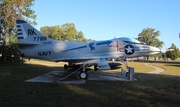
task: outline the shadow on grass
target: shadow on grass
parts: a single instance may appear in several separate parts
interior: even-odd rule
[[[100,98],[96,98],[100,100],[105,100],[103,106],[109,105],[110,106],[139,106],[179,106],[180,96],[179,97],[180,91],[180,87],[179,83],[180,81],[180,77],[178,76],[161,75],[151,74],[137,73],[135,77],[139,80],[138,81],[132,82],[124,82],[120,81],[120,82],[101,81],[93,82],[89,81],[85,89],[91,91],[93,90],[93,94],[94,93]]]
[[[139,63],[145,63],[143,62],[148,63],[154,64],[152,63],[157,64],[166,64],[164,65],[169,66],[180,67],[180,62],[176,61],[172,62],[174,61],[165,61],[167,62],[161,61],[146,61],[142,62]]]
[[[180,63],[179,65],[173,64],[172,65],[170,64],[165,65],[168,66],[180,67]]]
[[[48,72],[52,70],[62,69],[62,67],[49,67],[40,65],[20,64],[16,64],[14,65],[0,65],[0,98],[1,106],[15,106],[13,107],[20,106],[52,106],[50,107],[64,106],[85,107],[83,106],[92,107],[97,107],[102,106],[107,107],[111,106],[116,107],[121,106],[126,107],[133,106],[171,106],[175,107],[180,105],[180,77],[178,76],[161,75],[138,73],[134,75],[139,81],[119,81],[115,82],[109,81],[88,81],[84,84],[80,85],[70,84],[63,84],[31,83],[25,83],[24,81],[31,78]]]

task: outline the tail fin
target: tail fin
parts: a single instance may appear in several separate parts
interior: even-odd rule
[[[45,36],[40,32],[28,23],[26,21],[20,20],[18,20],[16,21],[17,25],[18,38],[18,42],[19,44],[34,45],[39,44],[43,44],[53,41],[53,40]]]

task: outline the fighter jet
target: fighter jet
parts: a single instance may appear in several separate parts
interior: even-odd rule
[[[110,69],[108,62],[105,60],[108,59],[125,58],[142,56],[156,54],[160,52],[160,49],[158,48],[146,45],[127,37],[116,38],[108,40],[97,41],[89,42],[76,42],[64,41],[54,40],[44,35],[24,20],[17,20],[16,23],[17,23],[18,41],[19,49],[23,57],[35,58],[39,59],[43,59],[57,62],[60,61],[68,62],[68,65],[64,65],[64,68],[71,67],[81,62],[83,65],[79,67],[80,69],[79,77],[83,79],[87,78],[87,72],[86,67],[88,64],[92,64],[96,65],[99,69]]]

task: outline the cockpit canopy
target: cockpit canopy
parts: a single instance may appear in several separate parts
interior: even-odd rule
[[[143,44],[141,43],[136,39],[134,39],[126,37],[121,37],[120,39],[124,42],[130,44]]]

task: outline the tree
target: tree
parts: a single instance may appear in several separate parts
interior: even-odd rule
[[[138,34],[138,40],[142,43],[155,47],[162,48],[162,47],[164,44],[164,42],[159,40],[158,38],[160,35],[160,31],[157,30],[156,32],[155,29],[151,28],[145,28],[147,29],[143,29],[141,33]],[[156,56],[158,55],[154,55],[154,60],[156,60]],[[149,56],[147,56],[147,59],[149,59]]]
[[[1,50],[0,53],[2,56],[0,59],[0,60],[4,62],[4,61],[11,60],[14,58],[19,58],[19,54],[15,54],[15,53],[19,53],[18,50],[17,46],[11,43],[17,42],[16,20],[18,19],[22,19],[27,21],[32,24],[36,24],[36,22],[34,21],[36,17],[35,12],[29,8],[33,5],[34,0],[1,0],[0,3],[0,38],[2,41],[2,45],[0,45]],[[8,57],[10,58],[7,58],[7,54],[8,52]],[[34,19],[32,20],[27,20],[29,19]],[[17,55],[18,55],[18,57],[14,56]],[[12,50],[14,51],[16,52],[12,52]]]
[[[168,62],[167,54],[166,53],[162,53],[162,59],[165,63],[166,59]]]
[[[86,37],[85,39],[84,35],[82,31],[79,31],[76,36],[76,38],[75,38],[77,42],[85,42],[86,41]]]
[[[166,52],[167,57],[174,61],[175,60],[180,56],[180,51],[172,42],[171,48],[170,46],[169,51]]]
[[[81,31],[77,31],[76,27],[75,29],[75,24],[71,23],[65,23],[67,24],[63,24],[62,26],[55,25],[57,26],[45,26],[40,28],[40,31],[45,35],[53,39],[58,40],[65,40],[75,42],[79,42],[94,41],[90,39],[86,39],[84,36],[83,32]]]
[[[64,35],[63,36],[62,38],[65,40],[71,41],[75,41],[77,33],[77,31],[74,24],[72,23],[67,23],[65,24],[64,24],[61,26],[63,30],[63,32],[66,34]]]

